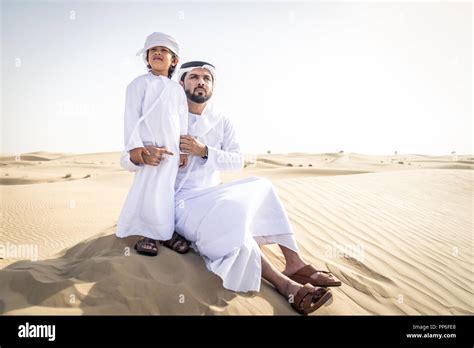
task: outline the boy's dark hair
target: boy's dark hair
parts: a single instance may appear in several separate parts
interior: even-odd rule
[[[176,66],[171,65],[168,71],[168,78],[172,79],[171,78],[176,68]],[[171,52],[172,60],[173,60],[178,57],[176,55],[174,52],[170,51]],[[148,63],[147,64],[148,71],[151,71],[152,68],[150,64]],[[146,61],[148,62],[148,60],[149,50],[147,50],[146,53]]]

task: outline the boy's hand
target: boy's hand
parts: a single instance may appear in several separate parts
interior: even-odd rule
[[[130,160],[136,165],[141,165],[145,164],[145,162],[143,156],[144,155],[150,155],[149,151],[144,147],[138,147],[140,148],[136,148],[129,151],[130,156]]]
[[[185,168],[187,166],[188,162],[188,155],[184,154],[180,154],[180,163],[179,168]]]
[[[157,147],[150,145],[146,146],[145,147],[149,154],[145,154],[142,156],[145,164],[154,166],[158,166],[163,158],[163,155],[167,154],[168,155],[174,155],[173,153],[169,151],[164,147]]]

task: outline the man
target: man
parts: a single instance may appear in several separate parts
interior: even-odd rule
[[[241,171],[244,161],[234,128],[229,119],[217,111],[210,100],[216,83],[216,68],[207,62],[196,61],[183,64],[179,72],[179,80],[185,91],[187,97],[189,114],[188,123],[188,135],[181,137],[180,150],[189,154],[188,165],[179,170],[175,186],[176,214],[176,231],[190,242],[195,250],[203,256],[208,269],[220,277],[225,288],[235,291],[259,291],[262,277],[274,285],[278,292],[290,300],[292,307],[301,314],[307,314],[314,311],[330,299],[332,295],[329,289],[314,287],[340,286],[341,282],[330,273],[317,270],[301,259],[288,218],[272,184],[264,178],[250,178],[220,185],[220,170]],[[286,260],[285,271],[279,272],[262,253],[258,245],[277,243],[281,249]],[[145,163],[152,160],[153,155],[144,157]]]

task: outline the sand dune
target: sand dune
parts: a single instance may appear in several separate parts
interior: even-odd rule
[[[312,154],[262,155],[240,173],[223,175],[224,182],[249,176],[264,176],[273,181],[290,217],[303,258],[315,265],[333,271],[344,284],[333,291],[333,300],[312,315],[345,314],[473,314],[473,280],[473,159],[472,155],[442,156],[406,155],[386,156],[336,153],[332,154]],[[82,155],[36,152],[19,156],[7,155],[0,157],[0,185],[1,194],[0,267],[0,314],[296,314],[276,291],[265,282],[260,293],[242,294],[223,290],[220,279],[207,271],[201,257],[193,252],[182,256],[162,247],[156,258],[139,256],[132,250],[136,238],[118,239],[114,235],[116,221],[133,176],[118,167],[119,153],[86,154]],[[277,266],[282,268],[284,259],[277,246],[268,246],[263,250]],[[20,246],[32,247],[28,255],[19,255]],[[38,261],[28,260],[36,247]]]

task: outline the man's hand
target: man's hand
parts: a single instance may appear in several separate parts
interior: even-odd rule
[[[142,156],[145,164],[154,166],[158,166],[161,162],[163,158],[163,155],[174,155],[173,153],[169,151],[164,147],[157,147],[150,145],[148,145],[144,147],[148,152],[148,154],[143,154]]]
[[[182,135],[180,138],[180,150],[190,155],[198,156],[201,157],[205,156],[206,152],[206,146],[198,141],[193,137],[188,135]]]
[[[185,168],[187,166],[188,162],[188,155],[184,154],[180,154],[180,163],[179,168]]]
[[[129,151],[130,159],[135,165],[141,165],[145,164],[144,160],[143,155],[150,155],[149,151],[144,147],[138,147],[140,148],[136,148]]]

